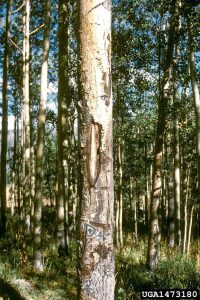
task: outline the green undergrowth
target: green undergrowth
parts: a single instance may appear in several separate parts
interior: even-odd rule
[[[44,255],[44,271],[40,273],[33,272],[32,261],[32,249],[28,248],[28,255],[24,258],[24,262],[20,258],[21,254],[21,249],[12,249],[9,254],[0,256],[0,278],[11,284],[12,286],[17,288],[27,299],[40,300],[50,300],[54,299],[58,300],[71,299],[75,299],[76,291],[76,277],[75,258],[70,257],[58,257],[55,245],[50,245],[48,249],[45,250]]]
[[[0,239],[0,278],[9,283],[11,286],[16,287],[25,298],[31,300],[69,300],[76,299],[76,288],[77,284],[76,277],[76,246],[75,242],[71,242],[71,252],[70,256],[64,257],[59,257],[57,251],[55,234],[52,228],[48,224],[52,225],[52,217],[50,214],[47,218],[47,229],[43,234],[43,241],[44,271],[40,273],[36,273],[33,269],[33,258],[32,237],[28,238],[23,235],[23,232],[19,231],[15,235],[14,233],[13,226],[15,226],[15,232],[18,225],[16,219],[14,224],[9,223],[9,231],[5,239]],[[0,294],[1,292],[1,285],[0,287]],[[6,300],[10,298],[5,298]]]
[[[52,226],[52,217],[50,213],[46,221],[46,230],[43,234],[44,271],[36,274],[33,270],[33,261],[32,238],[27,239],[20,230],[16,233],[17,224],[16,219],[14,224],[15,228],[12,232],[12,223],[8,235],[5,239],[0,240],[0,280],[1,278],[19,290],[24,297],[29,300],[76,300],[77,281],[76,270],[77,261],[76,254],[76,242],[71,239],[70,250],[70,256],[66,257],[59,257],[57,251],[55,242],[56,240],[54,230],[55,226]],[[145,262],[147,250],[147,240],[140,240],[136,242],[126,239],[126,243],[121,251],[116,250],[116,295],[115,300],[129,300],[140,299],[140,292],[145,289],[162,288],[168,289],[173,288],[194,288],[200,291],[200,273],[195,260],[197,252],[197,244],[193,243],[191,246],[191,258],[186,258],[179,252],[175,250],[170,250],[163,242],[161,245],[161,253],[158,267],[153,273],[146,268]],[[8,297],[3,300],[14,300]],[[1,295],[1,285],[0,287],[0,297]]]
[[[131,245],[127,245],[120,251],[116,251],[116,300],[140,299],[140,294],[142,290],[151,289],[196,289],[200,292],[200,271],[197,266],[195,258],[188,258],[184,256],[179,252],[174,250],[170,250],[166,245],[162,244],[161,247],[161,257],[157,269],[154,271],[149,271],[146,266],[145,262],[147,247],[147,242],[141,241]]]

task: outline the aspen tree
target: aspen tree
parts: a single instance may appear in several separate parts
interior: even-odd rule
[[[180,153],[179,124],[178,115],[179,97],[177,79],[177,69],[178,67],[176,59],[174,62],[174,70],[173,87],[173,91],[174,113],[174,191],[175,213],[175,241],[177,246],[180,246],[181,240],[181,235],[180,218],[181,220],[180,213],[181,202],[180,195],[181,186],[180,169]]]
[[[44,144],[45,140],[45,121],[46,115],[47,93],[47,86],[48,64],[49,46],[50,24],[50,0],[46,0],[45,7],[44,33],[43,44],[42,64],[41,69],[41,92],[39,112],[38,118],[37,139],[36,167],[35,174],[36,181],[35,182],[35,189],[34,212],[34,269],[38,271],[43,271],[43,265],[41,247],[41,243],[42,235],[41,237],[42,200],[43,167]]]
[[[192,22],[188,16],[188,26],[189,46],[189,53],[190,73],[191,83],[192,87],[194,103],[195,112],[196,120],[196,141],[197,161],[197,168],[198,176],[197,174],[198,180],[198,200],[200,200],[200,101],[199,88],[197,78],[195,60],[195,50],[193,34],[193,26]]]
[[[57,208],[57,236],[58,250],[60,255],[68,253],[68,230],[66,222],[66,216],[68,213],[68,209],[65,209],[67,205],[67,189],[65,192],[65,182],[64,159],[64,150],[67,150],[65,146],[67,137],[69,140],[69,136],[66,135],[69,134],[67,123],[68,109],[70,105],[69,85],[68,68],[68,36],[69,4],[69,0],[59,0],[59,43],[58,76],[58,123],[57,127],[58,155],[58,185]]]
[[[172,3],[173,7],[173,11],[169,30],[168,39],[168,45],[166,53],[165,65],[163,75],[161,93],[158,105],[158,118],[156,135],[154,155],[153,174],[152,193],[151,198],[150,217],[149,238],[148,243],[147,264],[150,269],[153,269],[157,266],[159,253],[159,246],[160,232],[158,218],[158,209],[160,201],[162,184],[161,179],[161,172],[162,152],[164,135],[166,123],[167,109],[168,105],[169,85],[169,81],[171,74],[171,70],[173,58],[173,53],[175,42],[176,34],[178,26],[179,4],[179,0],[174,0]]]
[[[113,170],[112,147],[112,100],[111,77],[111,1],[87,0],[80,0],[80,62],[81,84],[81,92],[83,111],[82,138],[83,158],[83,187],[80,222],[80,267],[79,271],[80,277],[80,299],[89,300],[113,300],[115,283],[114,274],[113,230]]]
[[[25,223],[25,232],[28,234],[30,231],[30,202],[31,198],[30,191],[30,110],[29,87],[29,60],[30,60],[29,56],[30,51],[29,38],[29,30],[30,8],[30,0],[25,0],[25,6],[23,20],[23,29],[24,33],[23,46],[23,173],[24,171],[23,178],[24,176],[23,197],[24,215]]]
[[[10,31],[11,9],[11,0],[7,0],[6,24],[5,33],[5,45],[4,54],[3,71],[3,75],[2,98],[2,121],[1,144],[1,172],[0,185],[1,207],[1,228],[0,233],[1,237],[5,237],[6,231],[6,219],[7,199],[7,195],[6,191],[7,185],[7,147],[8,139],[7,141],[8,129],[8,85],[9,63],[9,56],[10,48],[9,43]]]

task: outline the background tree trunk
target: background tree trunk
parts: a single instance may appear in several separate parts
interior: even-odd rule
[[[58,86],[58,123],[57,127],[58,155],[58,185],[57,208],[57,236],[58,250],[61,255],[68,253],[69,246],[67,243],[68,239],[66,237],[68,231],[66,221],[65,215],[69,212],[65,210],[65,206],[67,201],[67,197],[68,191],[65,191],[65,183],[64,160],[64,145],[65,139],[69,139],[69,133],[67,124],[67,120],[68,110],[70,105],[69,86],[68,63],[68,37],[69,1],[63,0],[59,0],[59,53]],[[69,163],[66,159],[66,163],[69,164]]]
[[[180,187],[181,182],[180,173],[180,151],[179,130],[178,109],[179,105],[180,107],[179,100],[178,87],[177,83],[178,71],[177,58],[174,62],[174,66],[173,87],[173,92],[174,114],[174,190],[175,212],[175,241],[177,246],[180,247],[181,241],[181,225],[180,227],[181,215],[180,213],[181,209],[181,202],[180,193],[181,185]],[[176,48],[176,57],[178,53],[178,52]]]
[[[24,19],[24,29],[23,52],[23,160],[24,172],[23,176],[24,180],[23,193],[23,199],[25,227],[25,233],[28,234],[30,233],[30,207],[31,195],[30,190],[31,192],[30,183],[30,110],[29,87],[29,54],[30,50],[29,41],[29,29],[30,7],[30,1],[26,0],[23,19]]]
[[[187,246],[187,256],[189,255],[190,249],[190,245],[191,239],[192,229],[193,217],[194,205],[192,205],[190,213],[190,217],[188,229],[188,233]]]
[[[169,239],[169,245],[170,247],[174,247],[175,243],[175,211],[174,190],[174,186],[172,181],[168,181],[168,221]]]
[[[174,47],[178,20],[179,8],[178,10],[179,2],[180,1],[176,0],[173,3],[173,11],[169,30],[168,39],[168,46],[166,54],[165,65],[163,75],[161,96],[160,97],[158,105],[158,121],[157,126],[155,146],[155,151],[153,169],[153,179],[151,200],[150,217],[150,224],[148,246],[147,260],[147,264],[150,269],[154,269],[157,265],[159,253],[159,237],[160,233],[158,221],[158,209],[160,201],[162,183],[161,182],[161,173],[162,151],[164,134],[165,130],[167,111],[168,104],[169,84],[169,79],[170,79],[173,54]]]
[[[119,232],[119,243],[121,249],[123,246],[123,192],[122,188],[123,172],[123,143],[121,139],[122,138],[118,138],[118,156],[119,180],[118,193],[119,211],[119,218],[118,222],[119,222],[118,228]]]
[[[192,87],[194,102],[195,111],[196,119],[196,134],[197,162],[198,182],[198,190],[197,193],[199,202],[200,200],[200,100],[198,83],[197,78],[195,62],[195,52],[193,36],[193,27],[190,18],[188,18],[188,30],[189,42],[190,62],[190,74]]]
[[[47,102],[47,85],[48,65],[49,45],[50,23],[50,0],[46,0],[45,9],[45,13],[44,11],[45,18],[43,46],[43,50],[41,72],[41,94],[39,112],[38,118],[37,141],[36,167],[35,178],[36,176],[35,189],[34,215],[34,266],[35,270],[39,271],[43,271],[43,265],[41,249],[41,228],[42,206],[42,200],[43,192],[42,194],[43,174],[43,163],[45,131],[46,106]]]
[[[2,121],[1,144],[1,176],[0,184],[1,206],[1,212],[0,237],[5,237],[6,231],[6,219],[7,199],[7,195],[6,191],[7,185],[7,151],[8,123],[8,84],[9,62],[9,53],[10,49],[9,44],[10,31],[11,9],[11,0],[7,0],[6,24],[5,33],[6,31],[5,38],[4,61],[3,64],[3,75],[2,98]]]

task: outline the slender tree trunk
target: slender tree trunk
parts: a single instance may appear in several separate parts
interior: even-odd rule
[[[160,230],[159,233],[159,238],[161,241],[163,234],[164,236],[164,231],[166,222],[165,213],[165,204],[164,206],[165,198],[164,200],[165,194],[165,181],[164,179],[165,175],[165,171],[161,173],[161,186],[160,197],[160,201],[158,209],[160,212],[158,215],[158,225]],[[165,155],[165,153],[167,158],[167,152],[166,141],[165,133],[164,135],[163,142],[162,153],[162,157],[166,156]]]
[[[168,177],[167,175],[166,178],[166,185],[168,201],[168,243],[169,247],[173,248],[175,245],[175,202],[174,193],[174,189],[173,170]],[[166,165],[173,156],[172,151],[173,153],[173,150],[169,148],[169,143],[170,143],[172,139],[171,128],[169,128],[169,132],[166,136],[165,134],[165,163]]]
[[[144,216],[145,217],[144,219],[146,227],[148,223],[148,219],[149,213],[148,214],[149,208],[149,182],[148,165],[147,161],[148,157],[148,146],[146,142],[145,145],[145,176],[146,180],[145,189],[146,189],[145,194],[145,212]]]
[[[179,144],[179,134],[178,121],[176,118],[175,123],[175,137],[174,135],[175,140],[174,144],[175,150],[174,165],[174,169],[175,173],[174,174],[175,178],[174,182],[175,184],[174,188],[175,196],[174,195],[175,203],[175,214],[176,212],[175,220],[176,230],[175,228],[176,238],[176,245],[179,246],[180,246],[181,242],[181,223],[180,225],[181,218],[180,213],[181,209],[180,196],[180,163]]]
[[[33,98],[30,92],[30,111],[29,109],[30,115],[30,211],[31,223],[30,221],[31,231],[32,231],[34,226],[33,222],[34,216],[34,206],[35,188],[35,160],[34,141],[34,128],[33,124],[34,120],[33,111]],[[30,66],[31,68],[31,65]]]
[[[23,161],[24,171],[23,178],[24,176],[23,196],[25,227],[25,233],[28,234],[30,233],[30,202],[31,198],[30,191],[31,190],[30,185],[30,110],[29,87],[29,55],[30,51],[29,38],[29,30],[30,8],[30,0],[25,0],[25,7],[23,21],[24,30],[23,51]]]
[[[48,65],[49,45],[50,23],[50,0],[46,0],[45,9],[45,18],[43,46],[43,50],[41,72],[41,94],[39,112],[38,120],[37,137],[36,169],[35,174],[36,179],[35,186],[35,191],[34,214],[34,267],[36,271],[43,271],[43,265],[41,247],[41,228],[42,206],[42,197],[43,175],[43,157],[44,153],[45,131],[46,105],[47,101],[47,85]]]
[[[119,205],[120,205],[118,197],[117,192],[116,193],[115,192],[116,196],[115,198],[117,199],[116,208],[115,223],[115,229],[116,243],[118,249],[120,247],[119,234]]]
[[[183,254],[187,253],[186,252],[187,236],[188,220],[188,203],[189,191],[190,175],[191,166],[189,165],[186,175],[186,180],[184,190],[185,188],[184,199],[185,197],[184,206],[184,229],[183,246]]]
[[[149,188],[150,192],[149,194],[149,198],[151,198],[152,191],[153,177],[153,162],[151,162],[149,172],[150,176],[149,177]],[[150,148],[150,152],[153,153],[153,145],[151,142]],[[149,213],[149,220],[150,218],[150,211]]]
[[[123,219],[123,193],[122,188],[123,170],[123,166],[122,168],[123,160],[123,154],[122,143],[120,138],[118,138],[118,154],[119,172],[119,188],[118,193],[119,211],[119,224],[118,228],[119,232],[119,241],[120,247],[123,247],[123,223],[122,225]]]
[[[80,272],[80,295],[79,299],[88,300],[113,300],[115,283],[114,274],[113,230],[113,170],[112,147],[112,102],[111,79],[111,1],[102,2],[95,0],[80,0],[80,42],[81,76],[83,107],[83,117],[82,140],[84,165],[83,172],[83,193],[81,209],[80,239],[81,243]]]
[[[20,217],[21,213],[21,192],[20,194],[21,186],[20,176],[21,160],[21,149],[20,136],[19,119],[19,109],[17,105],[17,116],[16,120],[17,122],[17,138],[16,136],[17,143],[16,141],[17,149],[17,158],[16,156],[17,162],[16,167],[17,185],[17,192],[16,190],[17,196],[17,209],[19,217]]]
[[[77,203],[76,218],[77,240],[79,237],[80,220],[81,216],[81,206],[82,196],[83,184],[82,163],[82,156],[81,141],[81,137],[82,115],[82,109],[81,88],[81,78],[80,80],[81,74],[80,55],[80,46],[81,48],[80,41],[80,2],[79,0],[76,2],[77,8],[77,15],[76,26],[77,30],[75,31],[77,42],[77,78],[76,78],[78,89],[78,99],[76,107],[77,113],[77,133],[78,137],[77,142],[77,155],[78,159],[77,164]],[[79,256],[79,247],[77,247],[77,253]],[[77,271],[79,268],[78,266]]]
[[[190,74],[192,87],[193,93],[195,111],[196,119],[196,134],[197,162],[198,182],[198,190],[197,193],[199,202],[200,200],[200,100],[198,83],[196,71],[195,60],[195,51],[193,33],[193,27],[192,22],[189,17],[188,20],[188,34],[189,38],[190,64]]]
[[[16,203],[16,180],[17,176],[16,171],[16,166],[17,148],[17,106],[16,108],[17,103],[16,98],[17,100],[16,94],[14,94],[15,101],[14,114],[14,137],[13,154],[12,172],[12,178],[11,195],[11,216],[13,216],[15,211]]]
[[[138,205],[137,205],[139,201],[139,198],[137,197],[137,193],[135,193],[134,209],[134,228],[135,238],[137,241],[138,237]],[[137,185],[136,188],[137,190]]]
[[[17,159],[17,122],[17,94],[15,89],[14,92],[14,130],[14,134],[13,141],[14,139],[13,150],[13,155],[12,160],[13,158],[12,165],[12,177],[11,192],[10,196],[11,202],[11,216],[13,216],[15,211],[15,207],[17,207],[16,202],[16,191],[17,175],[16,171]]]
[[[161,182],[161,171],[162,153],[163,139],[165,130],[167,110],[168,105],[169,83],[170,76],[171,72],[171,68],[173,56],[173,52],[175,41],[178,19],[179,9],[178,11],[179,1],[175,0],[173,3],[173,12],[170,25],[168,39],[168,46],[166,54],[165,65],[163,75],[161,96],[158,105],[158,119],[156,136],[155,147],[155,152],[153,170],[153,180],[151,200],[151,209],[150,207],[151,215],[150,220],[149,239],[148,243],[147,264],[150,269],[153,269],[157,266],[159,254],[159,237],[160,233],[158,221],[158,209],[160,201],[162,183]]]
[[[10,49],[9,44],[10,30],[11,8],[11,0],[7,0],[6,24],[5,33],[6,31],[5,38],[4,61],[3,64],[3,75],[2,98],[2,121],[1,144],[1,172],[0,185],[1,207],[1,212],[0,237],[4,238],[6,233],[6,219],[7,199],[7,195],[6,191],[7,185],[7,150],[8,122],[8,84],[9,62],[9,55]]]
[[[190,213],[190,217],[188,231],[187,247],[187,256],[189,255],[190,249],[191,234],[192,230],[193,217],[194,205],[192,205]]]
[[[168,181],[168,221],[169,239],[169,245],[170,247],[174,247],[175,243],[175,211],[174,190],[174,186],[172,181]]]
[[[58,250],[60,255],[64,255],[68,253],[69,244],[68,246],[66,235],[68,231],[68,224],[65,224],[66,220],[65,216],[68,214],[68,211],[66,212],[67,199],[68,191],[65,191],[66,174],[64,170],[64,154],[67,150],[64,146],[64,141],[70,137],[66,135],[70,133],[69,132],[67,124],[67,119],[68,109],[70,105],[71,101],[69,95],[69,86],[68,63],[68,22],[69,16],[69,0],[59,0],[59,55],[58,84],[58,124],[57,128],[58,140],[58,185],[57,208],[57,240]],[[66,163],[69,164],[69,163],[66,159]]]
[[[177,246],[179,247],[181,242],[181,229],[180,222],[181,216],[180,211],[181,213],[180,192],[181,188],[180,167],[180,152],[179,147],[180,149],[179,134],[179,125],[178,116],[179,98],[177,82],[178,71],[177,68],[178,68],[177,63],[177,58],[174,62],[174,70],[173,87],[173,91],[174,113],[174,189],[175,211],[175,241]],[[177,55],[178,51],[176,51]]]
[[[129,184],[129,196],[130,208],[130,212],[131,220],[130,218],[131,225],[130,223],[131,227],[131,231],[132,239],[134,242],[136,239],[135,233],[132,229],[132,225],[134,222],[134,215],[133,200],[133,181],[132,177],[130,177]]]
[[[33,230],[34,224],[34,208],[35,190],[35,179],[36,181],[35,174],[35,159],[34,146],[32,143],[31,147],[30,160],[30,176],[31,192],[30,190],[31,195],[30,208],[31,224],[31,230]]]

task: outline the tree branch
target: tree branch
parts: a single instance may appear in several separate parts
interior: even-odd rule
[[[23,52],[21,48],[10,38],[11,43],[23,54]]]
[[[14,22],[13,25],[21,32],[23,32],[23,30],[18,26],[16,22]]]
[[[20,9],[21,11],[21,9],[25,4],[25,2],[23,2],[21,6],[20,6],[15,10],[11,12],[14,13],[15,13],[19,11]]]
[[[42,26],[41,24],[38,28],[34,29],[32,32],[31,31],[29,35],[35,34],[36,33],[45,26],[44,25],[43,23]]]

